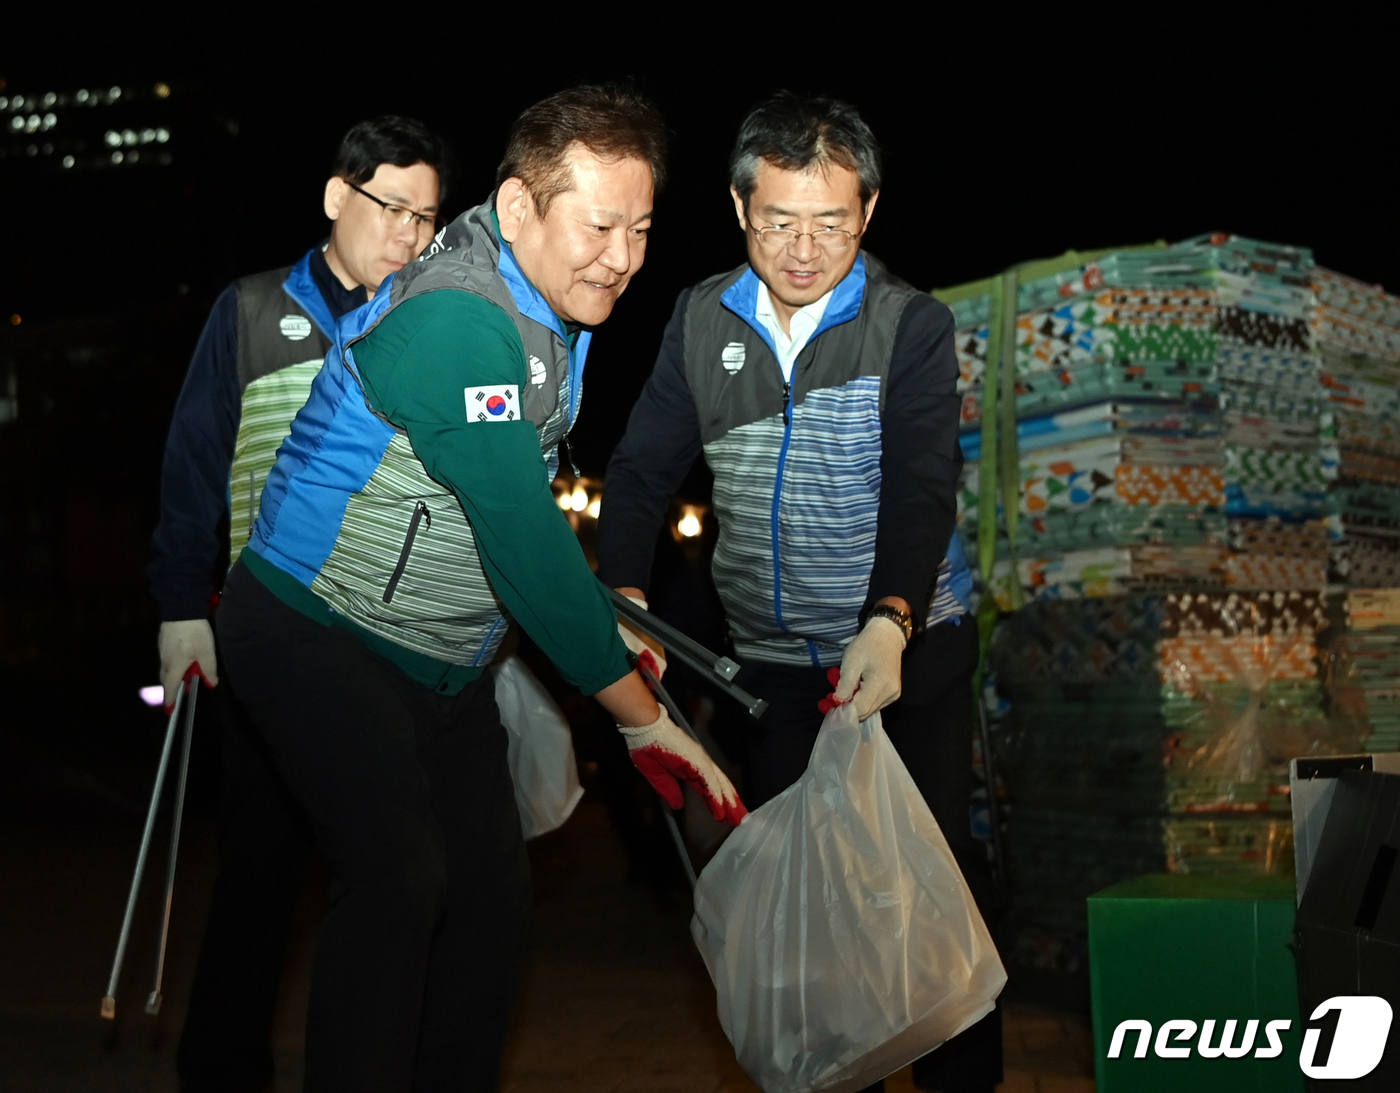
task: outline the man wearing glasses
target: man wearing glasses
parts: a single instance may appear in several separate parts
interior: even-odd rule
[[[840,666],[835,699],[853,702],[862,720],[883,707],[883,725],[936,817],[974,890],[985,891],[986,859],[970,832],[972,708],[971,678],[977,659],[976,627],[967,619],[971,578],[955,528],[955,488],[961,464],[952,313],[895,277],[860,246],[880,194],[880,154],[872,133],[852,106],[780,93],[754,108],[743,122],[731,160],[731,196],[748,248],[748,263],[683,291],[663,338],[659,359],[609,465],[598,534],[599,577],[625,594],[643,599],[650,578],[654,543],[669,500],[702,450],[714,477],[713,504],[720,528],[712,570],[742,669],[737,682],[771,705],[761,721],[746,724],[745,799],[752,808],[774,797],[804,773],[823,716],[817,704],[832,690],[827,672]],[[1000,1018],[997,1012],[915,1064],[915,1084],[952,1093],[989,1093],[1001,1079]]]
[[[218,297],[195,350],[172,420],[163,465],[160,521],[153,539],[152,586],[162,614],[158,645],[167,708],[188,669],[196,665],[211,687],[219,681],[210,613],[211,594],[222,582],[222,522],[228,520],[230,566],[247,545],[267,475],[334,337],[337,320],[372,297],[384,279],[418,257],[432,239],[450,156],[446,144],[417,121],[387,115],[355,125],[343,138],[324,192],[324,211],[332,223],[328,241],[307,251],[295,265],[241,278]],[[305,823],[226,688],[221,689],[223,794],[220,837],[220,868],[178,1059],[184,1090],[262,1090],[273,1078],[270,1034],[292,912],[305,878],[310,839]]]

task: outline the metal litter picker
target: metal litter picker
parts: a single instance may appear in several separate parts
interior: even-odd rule
[[[715,654],[658,618],[622,594],[610,589],[609,593],[620,614],[638,630],[657,641],[666,648],[668,656],[673,656],[740,703],[754,718],[760,717],[767,708],[767,701],[756,698],[732,682],[740,666],[729,658]],[[659,679],[645,662],[630,653],[629,658],[675,723],[703,750],[703,744]],[[698,881],[693,864],[671,809],[664,806],[663,814],[692,890]]]
[[[115,996],[130,934],[138,896],[153,835],[158,808],[171,758],[177,725],[184,709],[183,739],[178,780],[171,826],[171,838],[163,905],[163,914],[154,985],[146,1004],[146,1012],[158,1014],[162,1001],[161,990],[171,914],[172,900],[197,696],[201,677],[196,665],[186,674],[176,695],[169,719],[128,899],[107,989],[101,1005],[101,1017],[115,1019]]]

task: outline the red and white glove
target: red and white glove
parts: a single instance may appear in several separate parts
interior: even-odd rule
[[[661,680],[667,666],[664,648],[653,639],[632,628],[625,620],[619,617],[619,632],[627,648],[638,657],[639,661],[647,665],[656,679]],[[647,600],[627,594],[628,599],[647,610]]]
[[[891,619],[876,617],[868,620],[863,629],[845,649],[834,694],[827,700],[832,706],[841,705],[853,699],[858,719],[862,721],[899,698],[902,690],[901,682],[902,656],[906,644],[903,629]]]
[[[731,782],[703,749],[672,721],[663,708],[659,718],[649,725],[638,727],[618,726],[625,738],[632,761],[672,810],[683,806],[683,794],[678,778],[690,783],[705,800],[715,819],[737,825],[747,813]]]
[[[167,712],[173,709],[175,698],[189,669],[194,665],[209,687],[217,686],[218,682],[214,635],[210,623],[203,619],[162,622],[159,629],[158,640],[161,680],[164,691],[164,705]]]

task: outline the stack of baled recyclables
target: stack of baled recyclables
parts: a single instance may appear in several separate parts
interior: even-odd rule
[[[1009,897],[1001,951],[1019,971],[1078,979],[1086,968],[1086,896],[1116,881],[1149,872],[1263,873],[1292,871],[1287,762],[1293,755],[1355,751],[1364,735],[1357,718],[1334,715],[1325,686],[1331,663],[1318,649],[1328,629],[1329,498],[1337,464],[1323,411],[1325,379],[1313,337],[1316,315],[1315,268],[1309,251],[1221,234],[1026,263],[994,278],[933,293],[953,308],[958,332],[966,464],[959,500],[959,526],[980,578],[979,620],[988,650],[984,691],[994,716],[1005,799]]]
[[[1347,588],[1332,606],[1337,623],[1331,689],[1334,707],[1360,719],[1365,729],[1364,751],[1400,751],[1400,560],[1400,299],[1375,287],[1321,268],[1314,270],[1313,345],[1319,359],[1324,449],[1330,474],[1327,515],[1331,544],[1331,578]]]

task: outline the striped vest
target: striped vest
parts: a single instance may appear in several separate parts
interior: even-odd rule
[[[334,344],[269,476],[249,549],[303,583],[335,611],[374,634],[446,663],[474,666],[490,663],[508,628],[480,561],[470,524],[455,493],[430,477],[404,434],[369,408],[354,360],[354,348],[394,307],[426,291],[467,291],[482,297],[507,312],[519,332],[531,374],[521,387],[520,412],[537,428],[550,479],[557,468],[557,447],[577,414],[582,370],[590,335],[581,333],[571,355],[554,315],[497,242],[488,201],[447,226],[424,257],[387,280],[371,302],[342,317]]]
[[[296,265],[245,277],[236,282],[238,313],[238,345],[237,368],[241,407],[229,479],[229,506],[230,566],[236,561],[249,539],[267,476],[276,459],[277,450],[291,429],[292,419],[305,402],[333,338],[335,323],[310,273],[310,251]]]
[[[701,283],[691,293],[684,321],[685,375],[697,408],[706,460],[714,475],[713,502],[720,529],[712,569],[739,655],[760,661],[833,667],[857,632],[874,560],[881,481],[881,418],[886,382],[900,316],[917,291],[889,274],[877,259],[862,252],[850,274],[837,286],[818,329],[794,363],[791,387],[784,382],[769,332],[755,316],[758,278],[747,266]],[[928,626],[963,613],[967,609],[972,581],[959,539],[954,532],[931,599]]]

